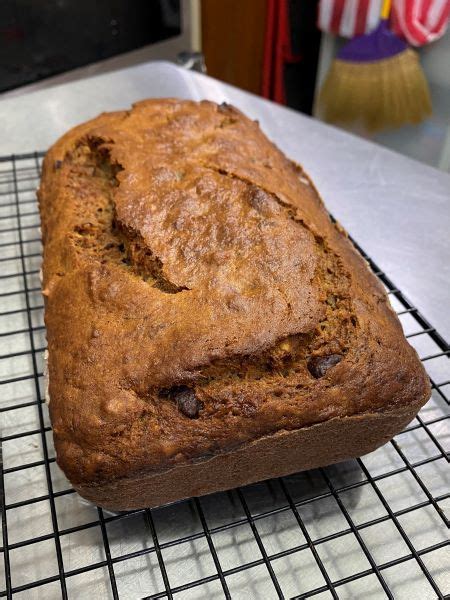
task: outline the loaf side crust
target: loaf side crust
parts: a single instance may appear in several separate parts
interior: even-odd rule
[[[421,402],[413,406],[384,413],[373,413],[333,419],[325,422],[291,432],[284,431],[258,439],[234,451],[220,454],[203,461],[181,465],[165,471],[153,473],[144,473],[131,477],[126,477],[99,484],[74,486],[80,495],[96,504],[114,511],[128,510],[158,506],[194,496],[201,496],[268,479],[275,476],[279,477],[336,463],[367,454],[384,444],[411,422]]]

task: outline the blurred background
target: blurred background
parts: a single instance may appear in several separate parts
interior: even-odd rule
[[[405,45],[400,53],[411,71],[400,70],[392,61],[385,63],[386,55],[372,56],[349,84],[343,75],[345,67],[339,57],[348,57],[349,52],[342,51],[362,35],[365,50],[372,42],[371,34],[379,27],[383,5],[382,0],[95,0],[1,0],[0,5],[0,98],[153,60],[169,60],[199,71],[307,114],[321,118],[445,171],[450,171],[450,35],[447,28],[450,0],[393,0],[388,7],[387,27],[390,35]],[[335,112],[328,110],[326,103],[340,98],[340,87],[345,84],[350,88],[351,98],[362,98],[358,109],[347,99],[340,101],[353,119],[338,119]],[[382,118],[373,128],[355,113],[375,110],[382,117],[380,106],[373,103],[385,98],[389,115],[397,112],[397,122]],[[363,95],[357,91],[363,78],[374,77],[376,66],[379,80],[371,82],[378,92]],[[428,92],[431,102],[419,100],[420,94],[411,82]],[[407,52],[410,46],[420,55],[418,66],[413,65],[414,58]],[[321,93],[332,72],[325,97],[325,109],[321,106]],[[351,63],[359,49],[349,46]],[[387,64],[391,83],[386,83]]]

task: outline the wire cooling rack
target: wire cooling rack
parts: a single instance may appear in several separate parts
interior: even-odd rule
[[[0,345],[0,402],[3,461],[1,482],[3,557],[0,566],[0,597],[28,599],[74,598],[79,599],[126,598],[232,599],[321,598],[401,598],[422,600],[450,595],[450,549],[448,533],[450,506],[450,476],[448,451],[450,444],[450,348],[440,335],[364,253],[370,265],[386,287],[406,333],[427,367],[433,387],[431,400],[409,426],[391,442],[364,458],[156,509],[114,514],[96,507],[77,496],[56,464],[43,386],[43,359],[45,336],[39,276],[41,246],[35,190],[37,186],[42,154],[0,158]]]

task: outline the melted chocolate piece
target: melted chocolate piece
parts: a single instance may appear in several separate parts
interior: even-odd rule
[[[56,170],[60,169],[62,165],[62,161],[60,160],[56,160],[54,163],[54,169]]]
[[[324,376],[328,370],[337,364],[342,360],[342,356],[338,354],[331,354],[331,355],[319,357],[314,357],[309,360],[307,364],[309,372],[316,378],[319,378]]]
[[[202,403],[197,400],[195,393],[193,390],[186,386],[179,386],[171,392],[177,403],[177,406],[181,413],[190,418],[197,418],[199,411],[202,407]]]

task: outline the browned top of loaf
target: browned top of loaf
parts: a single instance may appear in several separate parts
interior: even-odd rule
[[[227,450],[264,435],[311,425],[335,417],[385,410],[425,399],[429,383],[413,349],[408,345],[383,289],[337,225],[331,222],[314,187],[299,167],[287,159],[261,132],[258,125],[230,106],[166,99],[140,102],[131,111],[105,114],[70,131],[47,153],[39,195],[44,243],[44,286],[48,335],[51,412],[59,463],[74,482],[99,481],[146,470],[158,469]]]

